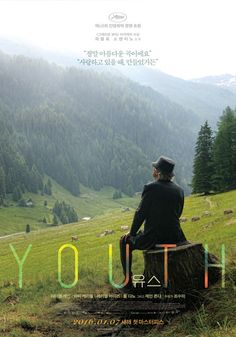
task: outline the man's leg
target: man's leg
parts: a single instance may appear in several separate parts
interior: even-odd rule
[[[120,257],[123,270],[124,275],[126,276],[126,244],[129,244],[129,256],[128,254],[129,260],[129,271],[128,269],[129,277],[129,283],[132,282],[132,251],[134,250],[134,246],[132,242],[130,240],[129,235],[125,235],[121,237],[120,242]]]

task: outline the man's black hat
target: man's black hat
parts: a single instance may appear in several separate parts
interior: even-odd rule
[[[175,162],[171,159],[167,157],[163,156],[160,156],[156,162],[152,162],[152,166],[159,170],[163,173],[171,174],[172,173],[173,175],[173,171],[175,164]]]

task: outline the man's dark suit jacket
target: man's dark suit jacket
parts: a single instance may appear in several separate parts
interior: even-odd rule
[[[184,194],[183,189],[172,181],[163,181],[159,180],[157,181],[146,184],[142,193],[142,198],[140,204],[136,210],[130,232],[131,237],[130,238],[134,245],[134,249],[148,249],[152,248],[157,244],[169,243],[170,244],[176,244],[187,240],[180,226],[179,218],[182,212],[184,204]],[[144,231],[137,234],[138,231],[144,221]]]

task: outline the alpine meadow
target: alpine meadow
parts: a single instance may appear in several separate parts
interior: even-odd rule
[[[40,58],[31,53],[17,53],[17,45],[7,54],[6,47],[10,50],[13,45],[4,43],[0,55],[0,305],[0,332],[2,337],[99,337],[103,336],[136,337],[142,336],[153,337],[236,337],[235,313],[236,255],[235,245],[236,223],[236,89],[220,86],[216,82],[219,77],[185,80],[145,67],[139,69],[101,68],[97,72],[96,67],[71,66],[70,59],[66,59],[63,65],[49,57]],[[196,291],[184,311],[160,310],[160,314],[152,313],[151,320],[161,319],[163,324],[145,325],[146,319],[138,315],[134,318],[133,311],[137,305],[135,301],[123,302],[124,306],[117,310],[122,290],[112,286],[111,278],[118,285],[123,279],[120,254],[120,240],[130,231],[133,221],[146,197],[143,189],[160,173],[153,163],[161,155],[173,159],[174,173],[173,182],[182,187],[184,204],[183,211],[178,221],[188,241],[182,248],[188,250],[192,243],[197,243],[218,261],[211,269],[220,269],[220,279],[208,287]],[[144,276],[145,255],[138,249],[133,252],[133,271],[136,276]],[[202,283],[206,282],[208,270],[205,264]],[[152,305],[145,306],[145,314],[150,314]],[[82,296],[97,296],[93,302]],[[160,262],[167,266],[166,254]],[[123,294],[122,300],[129,300],[129,294]],[[114,296],[105,303],[103,296]],[[129,326],[131,316],[135,324]],[[170,263],[175,258],[170,253]]]

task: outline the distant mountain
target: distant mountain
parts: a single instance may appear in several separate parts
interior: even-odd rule
[[[201,122],[207,119],[214,127],[219,117],[226,106],[230,106],[234,107],[236,104],[236,92],[234,92],[225,86],[216,86],[215,83],[201,82],[185,80],[168,75],[160,71],[149,68],[141,67],[136,67],[135,69],[131,67],[121,68],[119,69],[128,77],[133,80],[138,82],[143,85],[149,86],[173,101],[194,112],[200,117]],[[234,83],[231,77],[232,85]]]
[[[21,41],[13,41],[6,39],[0,38],[0,49],[5,52],[11,55],[19,54],[34,58],[40,57],[54,63],[64,66],[75,66],[79,68],[92,69],[100,73],[105,71],[109,71],[115,75],[125,76],[138,83],[150,87],[170,100],[180,105],[185,109],[191,111],[193,115],[197,114],[200,122],[195,124],[195,129],[198,129],[203,122],[207,119],[214,128],[219,117],[226,106],[230,106],[234,107],[236,103],[235,76],[227,75],[222,76],[226,78],[208,77],[204,79],[198,79],[190,81],[181,79],[164,73],[155,69],[140,66],[134,67],[114,66],[108,67],[104,66],[84,66],[78,65],[77,58],[82,57],[80,54],[73,54],[53,52],[49,51],[29,45]],[[222,85],[217,85],[222,81]]]
[[[234,93],[236,93],[236,75],[224,74],[223,75],[213,76],[209,76],[201,78],[195,79],[193,79],[194,82],[199,83],[209,84],[214,85],[218,87],[231,90]]]
[[[41,58],[46,60],[57,64],[63,66],[77,66],[77,58],[80,56],[66,53],[56,52],[51,51],[35,46],[33,46],[19,39],[14,39],[16,40],[3,38],[0,37],[0,50],[5,53],[12,56],[15,55],[23,55],[32,58],[37,58],[35,59]]]
[[[145,182],[152,180],[150,163],[162,154],[173,157],[176,162],[176,179],[189,192],[188,184],[191,180],[193,152],[196,135],[196,125],[199,125],[199,118],[193,113],[174,103],[151,88],[138,84],[123,76],[119,77],[108,73],[100,74],[90,69],[63,68],[40,59],[33,59],[22,56],[11,57],[0,53],[0,147],[0,174],[7,193],[12,193],[15,185],[22,190],[40,190],[41,182],[40,175],[46,174],[77,196],[79,192],[79,183],[97,190],[104,186],[112,186],[129,195],[141,190]],[[36,178],[38,183],[33,186]]]

